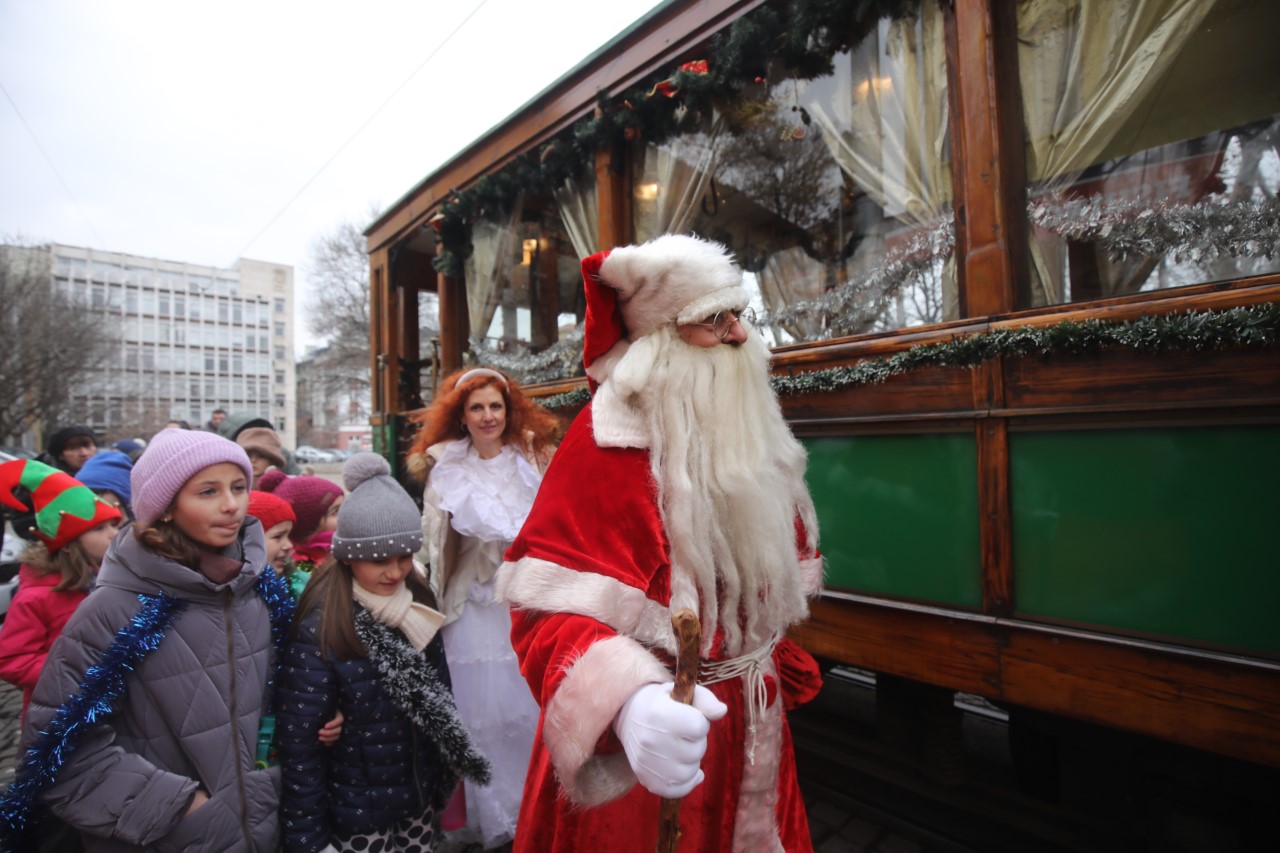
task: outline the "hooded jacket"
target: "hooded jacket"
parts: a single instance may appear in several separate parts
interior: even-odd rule
[[[23,744],[29,746],[117,633],[140,609],[139,595],[163,592],[187,602],[161,641],[126,678],[126,687],[112,714],[84,732],[56,781],[41,797],[56,815],[82,832],[86,851],[275,851],[278,839],[279,769],[254,770],[256,741],[273,671],[274,655],[268,610],[254,588],[266,561],[261,523],[249,517],[242,528],[239,540],[220,554],[243,562],[243,570],[227,584],[216,584],[198,572],[154,554],[137,541],[130,524],[117,535],[104,558],[94,593],[76,610],[50,652],[29,709]],[[209,801],[183,818],[198,787],[209,795]]]
[[[58,571],[42,574],[24,563],[19,569],[19,585],[0,630],[0,678],[23,689],[23,718],[33,691],[42,670],[49,650],[76,608],[85,600],[87,593],[80,589],[55,591],[54,587],[63,579]]]

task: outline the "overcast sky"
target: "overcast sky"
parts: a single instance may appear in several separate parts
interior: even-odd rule
[[[0,237],[55,242],[226,268],[241,256],[293,265],[300,309],[306,304],[308,256],[313,239],[346,219],[365,223],[370,206],[385,208],[474,139],[503,119],[661,2],[657,0],[362,0],[358,3],[321,0],[221,0],[217,4],[162,0],[0,0]],[[299,354],[312,339],[300,310],[296,341]]]

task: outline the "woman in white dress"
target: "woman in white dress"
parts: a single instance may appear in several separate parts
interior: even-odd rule
[[[511,378],[483,366],[447,376],[430,408],[414,419],[421,427],[409,455],[409,468],[424,479],[424,545],[438,609],[446,615],[442,633],[458,711],[477,746],[493,765],[492,781],[487,787],[465,782],[466,825],[448,836],[455,841],[477,842],[490,849],[504,845],[514,837],[521,796],[540,710],[520,672],[510,640],[509,606],[495,599],[494,578],[505,551],[525,521],[560,430],[560,420],[525,397]]]

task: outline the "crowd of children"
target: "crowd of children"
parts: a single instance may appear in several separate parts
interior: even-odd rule
[[[345,489],[322,477],[283,474],[273,446],[244,431],[235,440],[205,431],[167,428],[154,436],[139,454],[104,450],[81,458],[82,435],[73,430],[59,440],[74,447],[61,468],[25,459],[0,465],[0,502],[28,518],[38,540],[24,551],[20,587],[0,631],[0,677],[24,689],[23,749],[16,780],[0,798],[0,849],[334,851],[365,850],[432,851],[446,806],[460,811],[462,781],[489,783],[492,771],[456,707],[428,569],[414,559],[424,545],[421,512],[377,454],[355,454],[343,468]]]

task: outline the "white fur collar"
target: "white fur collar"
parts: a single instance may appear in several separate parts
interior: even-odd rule
[[[593,434],[598,447],[621,447],[648,448],[650,443],[644,417],[638,410],[623,401],[616,392],[613,382],[606,380],[597,390],[591,402],[592,412]]]

